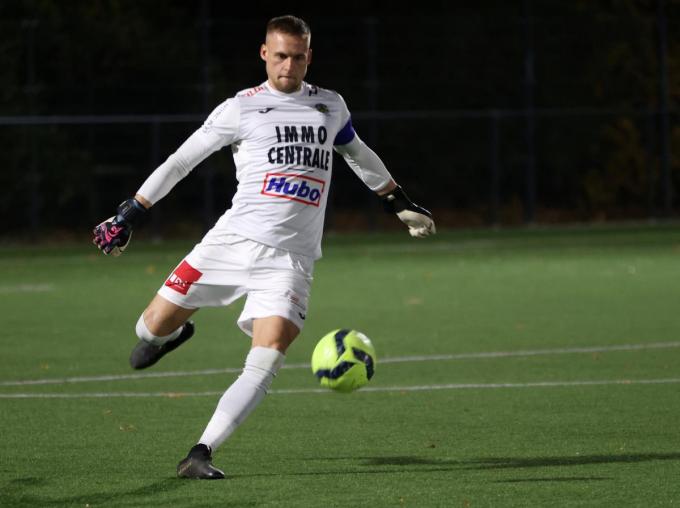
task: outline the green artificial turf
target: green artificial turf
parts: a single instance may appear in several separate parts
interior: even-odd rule
[[[229,478],[215,483],[175,479],[175,466],[202,432],[222,392],[237,375],[250,343],[234,324],[243,302],[226,309],[204,309],[196,315],[197,336],[137,378],[126,363],[135,341],[134,325],[142,309],[191,245],[136,243],[120,258],[105,258],[91,246],[0,248],[0,302],[3,318],[0,352],[0,506],[293,506],[456,506],[667,506],[680,503],[678,472],[680,464],[680,320],[680,229],[673,226],[637,227],[448,232],[423,241],[390,234],[326,237],[324,259],[317,263],[308,318],[266,400],[213,457]],[[377,373],[367,388],[347,396],[318,390],[308,365],[316,340],[339,327],[357,328],[372,338],[378,353]]]

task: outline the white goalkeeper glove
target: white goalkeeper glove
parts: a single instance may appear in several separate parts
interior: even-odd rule
[[[401,221],[408,226],[410,235],[414,237],[421,238],[436,233],[436,229],[431,212],[413,203],[403,191],[401,187],[397,187],[382,197],[384,209],[389,213],[395,213]]]

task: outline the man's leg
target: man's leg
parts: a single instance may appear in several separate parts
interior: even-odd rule
[[[199,441],[214,450],[237,428],[264,397],[272,382],[274,377],[285,361],[284,353],[300,331],[291,321],[279,316],[254,319],[252,347],[246,359],[243,372],[223,395],[211,420]]]
[[[297,325],[282,317],[272,316],[253,320],[253,332],[252,347],[246,359],[243,372],[222,396],[212,417],[198,443],[178,466],[178,475],[182,477],[204,479],[223,479],[225,475],[211,464],[211,453],[227,439],[263,399],[272,383],[274,377],[283,364],[285,358],[284,354],[299,332]]]
[[[130,358],[130,365],[136,369],[142,369],[153,365],[163,356],[176,348],[191,337],[194,331],[194,326],[192,322],[188,322],[189,317],[197,310],[180,307],[157,294],[139,319],[136,326],[136,332],[140,340],[132,352]]]

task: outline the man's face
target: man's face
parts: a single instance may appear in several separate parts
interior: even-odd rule
[[[310,36],[303,37],[277,32],[271,32],[267,34],[265,43],[261,45],[260,56],[266,63],[266,70],[269,82],[276,90],[286,93],[291,93],[298,90],[307,72],[307,68],[311,61]]]

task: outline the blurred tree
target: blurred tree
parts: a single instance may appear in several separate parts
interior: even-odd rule
[[[638,128],[630,118],[623,117],[611,124],[605,126],[600,140],[596,144],[596,149],[604,154],[602,167],[593,168],[586,174],[584,185],[591,213],[598,218],[606,218],[607,211],[616,211],[620,213],[622,209],[644,206],[648,185],[647,154],[643,145]]]
[[[660,95],[659,44],[657,20],[658,1],[617,0],[609,2],[579,2],[579,8],[590,13],[598,26],[607,27],[603,44],[595,46],[588,59],[587,73],[591,77],[595,96],[602,106],[631,109],[630,113],[603,123],[600,129],[600,143],[594,145],[593,160],[601,163],[585,173],[584,186],[592,213],[598,216],[627,213],[639,216],[661,209],[660,198],[659,139],[661,127],[658,118],[647,116],[657,114],[661,108]],[[674,108],[680,95],[680,42],[676,35],[669,38],[667,53],[670,108]],[[668,2],[664,14],[672,23],[678,20],[678,2]],[[676,181],[680,173],[680,166],[675,158],[670,165]],[[630,207],[631,203],[636,203],[638,207]],[[630,208],[637,208],[636,214]]]
[[[499,159],[501,204],[511,209],[516,196],[521,195],[526,146],[522,138],[522,99],[523,55],[521,4],[487,0],[472,7],[437,1],[418,9],[394,7],[386,14],[379,1],[345,6],[341,15],[328,16],[326,8],[304,5],[298,12],[313,25],[315,58],[309,80],[342,92],[354,113],[358,131],[371,142],[405,184],[441,207],[461,206],[483,217],[489,197],[489,153],[494,149]],[[89,0],[85,2],[56,2],[49,0],[7,0],[0,3],[0,115],[204,113],[204,66],[207,62],[211,105],[265,77],[257,53],[266,18],[282,13],[278,2],[243,5],[209,0],[210,24],[201,25],[199,2],[180,0]],[[560,208],[573,218],[615,211],[627,203],[645,204],[658,197],[658,128],[647,112],[657,109],[659,93],[656,18],[656,0],[534,2],[532,9],[535,30],[537,190],[539,208]],[[40,190],[41,219],[47,224],[55,216],[46,212],[56,206],[68,211],[72,222],[92,220],[76,212],[78,202],[86,199],[96,163],[104,173],[119,170],[131,176],[111,192],[123,193],[149,169],[150,127],[131,125],[89,127],[0,127],[0,211],[27,209],[25,194]],[[680,93],[680,1],[666,3],[668,22],[668,67],[671,108],[674,112]],[[163,125],[158,153],[165,157],[194,125]],[[350,207],[356,204],[351,185],[342,172],[338,176],[338,205]],[[675,185],[680,179],[680,127],[674,127],[672,141]],[[418,119],[388,118],[396,110],[427,111]],[[491,142],[491,110],[498,110],[498,144]],[[181,190],[190,202],[202,201],[199,185]],[[18,216],[16,222],[1,227],[25,227],[26,219]],[[205,54],[201,42],[208,29],[209,53]],[[384,116],[377,119],[360,113],[374,109]],[[42,181],[29,177],[31,168],[38,168]]]

